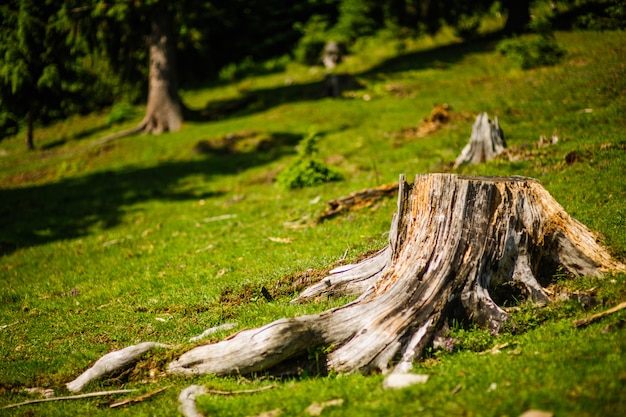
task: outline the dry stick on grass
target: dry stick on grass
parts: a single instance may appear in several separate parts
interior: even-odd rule
[[[356,210],[372,206],[376,202],[384,198],[395,196],[398,191],[398,182],[393,182],[395,183],[386,184],[373,188],[369,188],[357,191],[352,193],[347,196],[342,197],[328,201],[328,207],[325,211],[317,220],[319,222],[333,217],[341,213],[352,210]]]
[[[574,321],[574,327],[583,327],[588,325],[598,320],[621,310],[626,309],[626,301],[625,301],[612,308],[586,318],[577,320]]]
[[[207,394],[226,395],[247,394],[250,393],[255,393],[264,391],[276,388],[276,385],[270,385],[268,386],[267,386],[255,389],[241,390],[233,391],[229,391],[210,389],[206,389],[205,391]]]
[[[169,385],[147,393],[134,398],[132,398],[116,402],[110,405],[110,408],[114,408],[132,403],[141,402],[148,398],[149,398],[157,394],[166,390],[172,386],[173,385]]]
[[[132,389],[121,389],[123,390],[101,391],[95,392],[77,395],[72,396],[58,397],[46,398],[27,401],[20,403],[12,404],[1,408],[6,409],[18,407],[20,406],[38,403],[56,401],[72,400],[103,396],[121,394],[136,391]]]
[[[204,332],[197,336],[193,337],[188,340],[191,342],[196,342],[204,338],[221,330],[229,330],[237,326],[237,323],[226,323],[221,325],[210,328],[204,331]]]

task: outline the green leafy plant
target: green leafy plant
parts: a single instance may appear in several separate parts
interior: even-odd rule
[[[481,17],[477,15],[462,14],[459,18],[455,29],[455,33],[460,37],[464,39],[473,39],[478,35],[478,31],[480,27]]]
[[[294,51],[294,55],[297,62],[307,65],[314,65],[319,61],[322,51],[327,40],[329,23],[325,17],[318,15],[313,15],[306,24],[297,23],[293,27],[302,34]]]
[[[107,117],[107,124],[111,125],[124,122],[131,119],[136,115],[136,111],[134,107],[130,104],[126,102],[119,102],[114,105],[111,109],[110,113]]]
[[[543,37],[533,40],[511,39],[507,39],[500,42],[497,47],[498,51],[515,62],[523,69],[529,69],[547,66],[555,65],[562,59],[565,54],[565,50],[558,45],[554,39]]]
[[[219,71],[219,80],[226,82],[231,82],[253,76],[273,73],[283,71],[290,59],[289,55],[286,54],[281,56],[261,62],[257,62],[250,56],[248,56],[238,63],[233,62],[226,65]]]
[[[468,328],[455,321],[452,325],[452,328],[447,338],[444,339],[442,349],[449,352],[465,350],[469,351],[478,352],[484,351],[492,346],[494,342],[494,336],[489,330],[481,328],[474,324]]]
[[[599,31],[606,30],[626,29],[626,5],[623,1],[617,0],[613,0],[608,2],[607,2],[603,10],[589,13],[579,17],[579,23],[583,26],[590,29]]]
[[[555,65],[561,61],[566,54],[566,50],[557,43],[553,33],[549,20],[545,19],[535,19],[531,24],[531,29],[539,36],[531,39],[521,38],[516,38],[506,39],[498,43],[497,50],[519,65],[523,69],[529,69]]]
[[[340,173],[325,164],[316,158],[318,151],[317,145],[318,139],[316,132],[312,131],[300,142],[298,149],[298,157],[293,163],[278,175],[277,182],[281,187],[288,189],[304,188],[319,185],[328,182],[340,180],[342,177]]]

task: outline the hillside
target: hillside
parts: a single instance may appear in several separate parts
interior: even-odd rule
[[[37,130],[38,152],[26,153],[21,136],[0,141],[0,406],[35,398],[22,389],[42,386],[66,396],[65,385],[107,352],[150,340],[177,346],[141,361],[131,373],[89,385],[88,391],[124,388],[138,389],[131,397],[170,385],[166,391],[137,404],[109,410],[110,397],[33,405],[2,411],[8,415],[175,415],[178,392],[192,383],[226,391],[277,385],[275,389],[247,396],[202,396],[198,408],[207,415],[249,416],[280,408],[281,416],[302,415],[309,404],[341,398],[344,403],[325,409],[322,415],[439,415],[516,416],[533,407],[559,415],[620,416],[626,413],[624,311],[582,329],[573,328],[572,322],[626,301],[626,276],[621,273],[603,279],[557,275],[552,280],[555,302],[548,307],[516,306],[512,328],[500,335],[457,323],[453,327],[451,352],[431,350],[417,371],[431,375],[428,383],[395,392],[381,389],[382,375],[312,375],[311,369],[283,379],[269,376],[174,378],[163,373],[169,360],[194,345],[188,339],[222,323],[237,323],[233,330],[218,332],[205,342],[221,340],[237,330],[263,325],[279,318],[320,312],[347,302],[342,298],[294,305],[288,302],[307,284],[323,277],[328,270],[384,247],[395,206],[393,198],[316,223],[328,201],[361,189],[397,181],[399,175],[452,171],[452,164],[467,142],[475,116],[481,111],[498,117],[509,148],[506,156],[484,164],[461,167],[453,172],[470,175],[525,176],[537,178],[568,213],[592,229],[617,260],[626,261],[626,41],[622,32],[580,32],[556,32],[556,41],[568,51],[563,61],[554,66],[524,70],[496,51],[497,40],[479,40],[465,43],[446,37],[416,41],[380,40],[358,47],[339,70],[351,74],[361,87],[346,91],[342,99],[322,98],[323,70],[291,66],[286,71],[183,92],[183,101],[198,114],[175,133],[134,136],[100,144],[98,138],[139,123],[142,108],[118,125],[107,123],[107,113],[76,117]],[[313,129],[319,136],[319,158],[342,174],[343,180],[309,188],[288,191],[277,186],[274,178],[295,159],[297,143]],[[433,128],[422,125],[434,106],[449,104],[449,119]],[[558,143],[538,149],[539,136],[558,136]],[[324,353],[311,350],[309,359],[318,359]],[[501,354],[485,354],[500,345]]]

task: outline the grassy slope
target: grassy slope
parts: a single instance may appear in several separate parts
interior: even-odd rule
[[[396,180],[398,175],[445,171],[468,140],[474,115],[482,110],[499,117],[510,147],[528,149],[527,157],[517,162],[501,161],[459,169],[462,174],[536,176],[569,213],[599,233],[616,257],[626,259],[625,109],[626,83],[624,33],[557,33],[557,38],[568,50],[567,60],[555,67],[522,72],[496,53],[492,41],[425,49],[418,44],[397,55],[391,45],[375,45],[370,57],[358,54],[344,64],[366,87],[345,100],[315,99],[321,75],[294,67],[289,73],[248,79],[236,85],[185,92],[184,97],[191,107],[216,106],[249,93],[256,97],[249,109],[213,122],[187,122],[180,133],[126,138],[105,147],[83,148],[101,135],[125,126],[106,127],[104,114],[76,118],[36,132],[41,152],[25,154],[20,137],[1,142],[0,173],[1,249],[7,253],[0,259],[0,325],[12,324],[0,331],[0,405],[23,400],[22,387],[45,386],[62,393],[64,384],[104,353],[149,339],[180,345],[206,328],[228,321],[237,321],[239,328],[257,326],[281,317],[321,311],[346,300],[298,306],[289,305],[290,291],[276,289],[277,281],[300,271],[321,270],[384,245],[394,200],[308,228],[287,228],[284,223],[318,215],[328,200],[368,186]],[[551,410],[558,415],[624,415],[626,370],[624,329],[601,330],[609,323],[623,323],[626,315],[619,314],[584,330],[573,330],[571,319],[592,313],[573,303],[561,303],[539,314],[526,309],[515,318],[525,331],[486,339],[486,346],[507,341],[514,345],[499,355],[479,355],[470,351],[435,356],[420,367],[432,376],[428,384],[397,392],[382,391],[379,376],[337,376],[282,381],[276,390],[247,397],[203,397],[199,405],[207,414],[242,416],[279,408],[287,415],[300,415],[311,402],[344,397],[345,405],[325,410],[323,415],[411,415],[421,411],[429,415],[518,415],[529,407]],[[174,387],[150,401],[113,412],[94,406],[106,400],[43,404],[15,410],[12,416],[31,411],[36,415],[172,415],[179,390],[192,382],[230,390],[270,383],[232,378],[203,377],[188,381],[149,374],[152,367],[160,372],[172,353],[160,353],[155,360],[143,361],[128,381],[104,381],[88,389],[130,387],[146,391],[172,383]],[[345,173],[345,181],[288,193],[275,187],[270,179],[294,157],[293,145],[313,126],[322,134],[320,155]],[[197,141],[249,129],[273,135],[274,145],[265,151],[220,155],[195,154],[192,150]],[[436,103],[450,103],[458,117],[440,131],[425,138],[399,139],[393,133],[418,125]],[[559,284],[584,290],[595,287],[607,306],[626,296],[625,276],[603,280],[565,280]],[[541,151],[532,147],[540,135],[559,134],[559,144]],[[259,296],[262,285],[278,295],[272,303]],[[292,238],[290,243],[275,242],[268,238]],[[567,154],[576,155],[574,164],[565,163]],[[211,221],[213,217],[227,214],[230,219]],[[460,383],[463,388],[457,394],[450,393]]]

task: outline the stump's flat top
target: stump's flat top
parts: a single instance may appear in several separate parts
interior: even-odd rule
[[[447,177],[454,178],[461,181],[482,182],[496,183],[509,182],[538,182],[538,180],[534,178],[521,176],[467,176],[454,174],[444,173],[434,173],[430,174],[417,174],[415,179],[422,178],[430,176]]]

